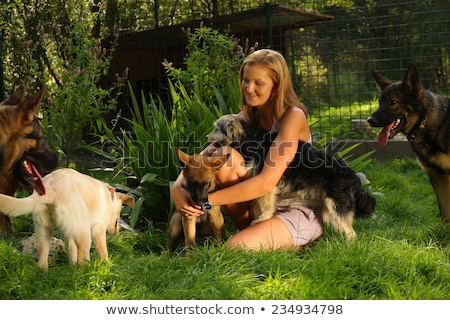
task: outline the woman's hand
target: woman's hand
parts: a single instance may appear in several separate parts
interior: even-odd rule
[[[182,174],[180,174],[179,178],[176,180],[171,189],[171,193],[173,201],[177,210],[184,216],[188,219],[192,219],[205,213],[201,208],[201,207],[194,203],[191,197],[189,192],[183,187],[182,183],[183,179]]]

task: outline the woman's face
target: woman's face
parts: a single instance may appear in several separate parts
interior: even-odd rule
[[[246,104],[253,107],[263,106],[271,99],[273,91],[274,85],[271,75],[272,71],[268,68],[264,66],[258,65],[248,65],[248,64],[244,66],[242,77],[242,80],[240,86],[245,98]]]

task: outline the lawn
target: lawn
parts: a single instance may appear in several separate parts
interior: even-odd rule
[[[34,258],[20,252],[20,240],[30,235],[33,229],[30,216],[15,219],[14,223],[19,232],[18,236],[4,236],[0,241],[0,299],[115,299],[132,300],[149,299],[153,300],[204,299],[365,299],[450,299],[450,229],[441,223],[435,198],[427,177],[414,160],[408,158],[390,160],[386,162],[373,161],[364,171],[378,200],[374,216],[369,219],[355,221],[354,227],[359,237],[351,244],[327,227],[324,235],[311,246],[298,252],[291,250],[258,253],[225,249],[220,245],[207,243],[197,248],[188,256],[181,250],[174,253],[167,253],[162,249],[166,238],[165,231],[152,227],[141,231],[136,235],[126,231],[107,239],[111,261],[105,264],[99,261],[93,251],[90,265],[80,267],[68,266],[66,254],[60,254],[51,262],[47,272],[37,269]],[[228,227],[229,234],[235,231],[232,227]]]

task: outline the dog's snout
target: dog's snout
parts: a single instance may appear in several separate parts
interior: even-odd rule
[[[204,203],[208,201],[208,195],[207,190],[206,192],[198,193],[191,194],[191,197],[194,203],[200,206]]]
[[[378,123],[376,116],[373,115],[371,116],[367,119],[368,123],[372,126],[376,126]]]

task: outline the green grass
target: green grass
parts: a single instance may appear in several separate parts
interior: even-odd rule
[[[124,231],[116,236],[107,238],[111,261],[105,264],[99,261],[94,251],[89,265],[81,267],[68,265],[66,255],[62,253],[51,262],[47,272],[37,269],[34,258],[20,252],[19,242],[33,231],[30,216],[14,220],[19,236],[5,236],[0,241],[0,299],[206,299],[429,299],[450,299],[450,229],[441,223],[433,193],[427,177],[413,159],[371,163],[364,171],[370,180],[378,201],[374,216],[370,219],[354,221],[358,239],[351,244],[327,227],[324,235],[311,246],[299,252],[289,250],[257,253],[227,250],[220,245],[206,244],[197,248],[188,256],[181,250],[170,254],[162,250],[166,238],[165,231],[150,227],[136,235]]]

